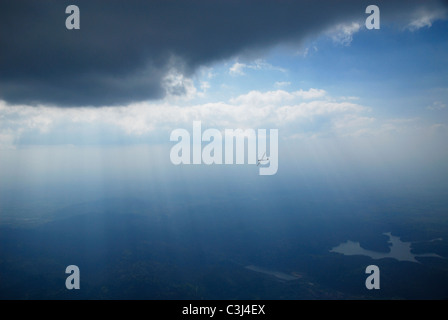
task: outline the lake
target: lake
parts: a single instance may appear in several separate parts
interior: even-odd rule
[[[394,236],[389,232],[388,233],[383,233],[389,237],[390,248],[390,252],[379,252],[365,249],[361,247],[359,242],[354,242],[349,240],[331,249],[330,252],[340,253],[346,255],[363,255],[368,256],[374,259],[392,258],[401,261],[408,261],[417,263],[421,263],[415,257],[429,257],[444,258],[434,253],[418,254],[413,254],[411,247],[413,242],[407,242],[401,241],[400,237]]]

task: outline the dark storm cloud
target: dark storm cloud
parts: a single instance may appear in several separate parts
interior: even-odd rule
[[[331,0],[319,1],[233,1],[229,0],[177,1],[110,1],[2,0],[0,4],[0,98],[10,103],[51,104],[62,106],[125,104],[129,102],[160,98],[164,96],[163,80],[169,70],[175,68],[185,75],[190,75],[200,66],[244,52],[266,48],[282,41],[291,40],[299,42],[305,37],[320,32],[334,24],[355,19],[366,19],[365,9],[372,1],[352,0],[338,1]],[[380,7],[382,20],[403,16],[421,6],[440,6],[439,1],[373,1]],[[81,30],[67,30],[65,26],[65,8],[71,4],[79,5],[81,15]]]

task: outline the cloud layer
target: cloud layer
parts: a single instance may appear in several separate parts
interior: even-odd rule
[[[160,1],[125,1],[110,0],[106,2],[93,0],[61,1],[6,0],[0,2],[0,98],[11,104],[52,104],[58,106],[87,106],[120,105],[161,98],[168,94],[184,95],[186,90],[181,84],[173,89],[171,75],[176,73],[189,78],[198,67],[246,53],[264,49],[284,41],[300,42],[308,36],[313,35],[356,22],[362,24],[366,16],[364,11],[369,1],[350,0],[338,1],[234,1],[230,0]],[[405,25],[411,23],[413,29],[430,24],[434,19],[444,15],[445,9],[440,1],[376,1],[381,10],[382,22],[398,19]],[[65,8],[72,4],[78,5],[81,13],[81,30],[67,30],[65,26]],[[344,38],[334,38],[347,43],[355,30],[351,28],[342,28]],[[234,72],[243,72],[244,68],[236,66]]]
[[[159,102],[145,102],[122,106],[94,108],[80,107],[65,109],[42,106],[16,105],[13,108],[0,100],[0,145],[7,147],[24,144],[55,144],[138,143],[166,143],[171,131],[177,128],[191,128],[193,121],[201,121],[204,127],[212,127],[221,130],[243,128],[276,128],[282,131],[282,139],[308,139],[318,137],[344,137],[375,136],[398,131],[415,124],[418,119],[379,119],[370,108],[345,97],[333,97],[323,90],[312,88],[308,90],[287,91],[283,90],[265,91],[252,91],[228,100],[201,104],[181,105],[167,101]]]

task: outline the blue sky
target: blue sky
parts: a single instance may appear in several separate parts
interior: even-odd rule
[[[161,180],[177,169],[169,161],[169,149],[175,144],[169,141],[170,132],[177,128],[191,129],[193,120],[202,121],[203,126],[221,129],[251,128],[278,129],[280,142],[279,173],[282,177],[303,172],[344,172],[355,166],[372,177],[379,171],[382,178],[391,173],[401,171],[403,177],[421,172],[428,179],[446,179],[448,124],[447,40],[448,22],[443,12],[423,11],[409,19],[394,23],[382,22],[380,30],[367,30],[364,25],[364,16],[336,25],[296,42],[290,41],[238,54],[228,58],[204,65],[188,76],[173,67],[163,80],[166,96],[157,100],[148,100],[116,106],[60,108],[44,104],[31,105],[0,102],[0,137],[2,181],[6,184],[19,178],[28,181],[28,177],[84,175],[91,173],[113,176],[117,170],[137,178],[144,169],[158,175]],[[104,164],[111,154],[122,159],[110,167]],[[144,162],[153,169],[154,163],[161,166],[157,171],[144,166]],[[229,169],[219,168],[219,178]],[[132,148],[136,145],[142,148],[139,152]],[[148,148],[153,155],[148,158]],[[183,94],[174,94],[180,90]],[[140,156],[143,160],[134,160]]]
[[[375,110],[391,115],[430,115],[424,109],[439,100],[433,107],[440,108],[447,98],[446,90],[448,58],[446,54],[448,42],[446,41],[447,21],[439,20],[430,25],[415,29],[406,29],[385,25],[379,30],[368,30],[362,26],[344,42],[333,38],[331,34],[323,34],[304,43],[295,45],[291,44],[278,46],[260,54],[258,58],[237,57],[199,73],[197,85],[204,81],[212,86],[206,90],[211,97],[224,99],[227,95],[235,96],[252,90],[267,91],[282,89],[288,91],[313,88],[321,88],[337,96],[356,97],[369,104],[375,106]],[[209,74],[214,75],[207,80]],[[227,90],[222,90],[224,84]]]

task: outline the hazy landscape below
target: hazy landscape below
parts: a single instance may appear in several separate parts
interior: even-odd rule
[[[424,192],[431,189],[423,185],[393,191],[398,182],[390,183],[367,180],[367,174],[356,179],[348,171],[339,176],[311,173],[289,175],[284,170],[269,178],[261,177],[249,166],[222,166],[173,167],[165,175],[163,165],[159,170],[134,165],[122,172],[110,172],[102,180],[92,166],[74,167],[70,174],[57,174],[58,166],[40,171],[36,168],[27,174],[27,185],[20,185],[20,181],[1,185],[0,252],[0,298],[115,299],[365,299],[377,298],[444,299],[448,297],[448,260],[422,256],[428,252],[448,258],[447,198],[442,192]],[[373,259],[365,255],[345,255],[329,251],[345,242],[358,243],[362,249],[387,257],[390,248],[389,237],[385,232],[412,244],[412,254],[420,263],[390,259]],[[65,288],[65,267],[72,264],[80,266],[82,290],[70,291]],[[365,268],[372,263],[381,268],[381,290],[370,291],[365,288]],[[112,163],[105,161],[104,170]]]

